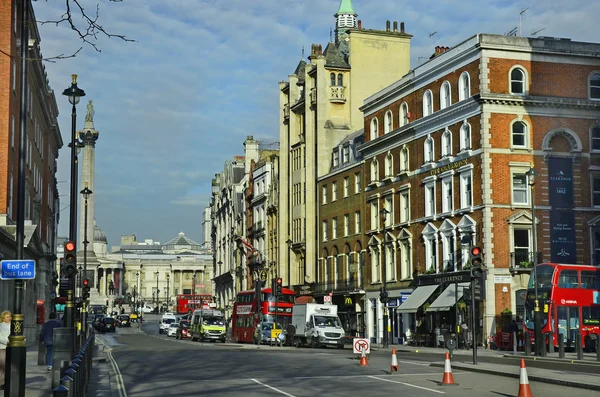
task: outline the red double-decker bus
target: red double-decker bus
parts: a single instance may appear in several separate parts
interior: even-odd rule
[[[593,350],[595,346],[595,334],[600,334],[600,268],[592,266],[549,263],[541,263],[531,274],[526,297],[524,329],[529,332],[532,342],[534,334],[534,314],[536,295],[535,287],[537,283],[537,297],[543,316],[541,327],[542,333],[551,333],[553,346],[558,346],[558,339],[560,334],[568,347],[574,347],[576,334],[581,333],[585,350]]]
[[[196,309],[209,308],[212,301],[212,295],[194,294],[181,294],[177,296],[176,300],[177,314],[186,314]]]
[[[242,291],[237,294],[233,309],[231,327],[231,337],[233,342],[246,343],[255,343],[254,334],[256,327],[259,322],[275,322],[275,313],[276,307],[275,298],[272,294],[272,288],[262,288],[261,305],[258,307],[255,290]],[[291,323],[292,311],[295,300],[295,294],[293,290],[282,288],[283,296],[278,297],[277,308],[277,320],[278,328],[285,330],[287,326]]]

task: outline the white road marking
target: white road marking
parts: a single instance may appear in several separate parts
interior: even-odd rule
[[[253,381],[258,384],[268,388],[279,393],[289,397],[296,397],[293,395],[276,388],[261,382],[256,379],[251,379],[249,380]]]
[[[127,397],[126,389],[122,375],[117,364],[112,355],[111,349],[112,348],[108,347],[106,354],[112,367],[113,371],[115,375],[115,380],[117,388],[118,393],[120,397]]]
[[[429,363],[425,363],[416,361],[406,361],[398,360],[398,363],[402,363],[414,365],[426,366],[429,367],[430,365]]]
[[[396,381],[388,379],[384,379],[374,376],[368,376],[371,378],[388,382],[399,384],[424,390],[430,391],[435,393],[444,394],[445,394],[445,392],[420,386],[415,385],[408,383]]]

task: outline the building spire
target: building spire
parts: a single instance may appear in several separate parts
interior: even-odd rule
[[[352,0],[341,0],[338,10],[334,16],[336,17],[336,28],[335,30],[336,42],[339,41],[340,36],[348,29],[356,28],[357,16],[359,15],[353,10]]]

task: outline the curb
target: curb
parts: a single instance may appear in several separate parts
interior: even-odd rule
[[[505,354],[507,355],[502,355],[503,358],[507,358],[524,359],[527,361],[551,362],[554,363],[569,363],[579,365],[600,366],[600,361],[571,359],[565,358],[563,359],[551,357],[537,357],[531,356],[531,357],[515,355]]]
[[[600,391],[600,385],[595,385],[567,380],[556,379],[532,375],[527,374],[529,381],[566,386],[576,388],[589,390]],[[520,373],[508,373],[482,368],[469,367],[458,364],[452,363],[452,368],[457,369],[474,372],[507,377],[518,379],[520,378]],[[444,364],[438,363],[430,363],[430,367],[444,368]]]

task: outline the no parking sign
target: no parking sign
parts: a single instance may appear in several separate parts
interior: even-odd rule
[[[370,354],[370,344],[367,338],[354,338],[353,341],[353,353],[356,354],[361,354],[363,347],[365,350],[365,354]]]

